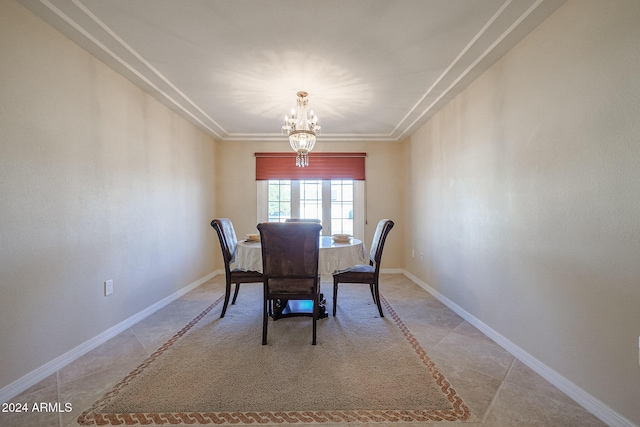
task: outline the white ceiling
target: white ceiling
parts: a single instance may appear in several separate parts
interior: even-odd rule
[[[318,141],[398,141],[407,137],[431,117],[434,113],[563,4],[566,0],[189,0],[18,0],[24,5],[95,56],[219,140],[287,140],[279,133],[284,117],[295,104],[296,92],[302,90],[309,92],[309,105],[319,117],[323,132]]]

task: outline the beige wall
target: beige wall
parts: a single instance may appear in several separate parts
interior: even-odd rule
[[[640,110],[640,25],[640,1],[571,0],[411,137],[407,153],[407,231],[407,270],[569,381],[631,421],[640,425],[640,367],[638,363],[638,338],[640,334]],[[424,261],[409,256],[412,248],[425,253]]]
[[[404,143],[347,143],[323,142],[319,139],[314,152],[366,152],[366,206],[368,222],[365,228],[365,243],[369,246],[379,219],[388,218],[394,220],[396,225],[387,238],[383,257],[382,268],[402,268],[404,260],[404,206],[405,196]],[[225,142],[218,144],[216,169],[219,177],[217,190],[218,214],[232,219],[238,236],[256,232],[257,218],[255,168],[255,152],[281,152],[290,150],[288,143],[284,138],[282,142]]]
[[[214,271],[213,253],[219,250],[209,223],[215,208],[215,142],[14,2],[2,0],[0,7],[0,232],[0,389],[164,298]],[[103,281],[114,279],[114,295],[103,297]]]

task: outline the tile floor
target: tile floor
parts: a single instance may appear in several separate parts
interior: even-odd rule
[[[436,425],[457,426],[600,426],[604,424],[557,389],[403,275],[388,274],[382,276],[381,292],[468,405],[472,414],[471,419],[463,423],[444,423]],[[71,402],[73,411],[68,413],[14,414],[0,414],[0,425],[14,427],[40,426],[47,427],[77,426],[75,419],[128,373],[223,293],[224,276],[218,276],[145,319],[14,398],[11,402]],[[323,280],[322,289],[327,297],[331,286],[330,278]],[[221,311],[221,303],[214,310]]]

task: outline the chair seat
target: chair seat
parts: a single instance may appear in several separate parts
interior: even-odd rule
[[[241,281],[247,283],[260,282],[263,280],[263,276],[260,272],[254,271],[248,271],[236,268],[230,271],[232,281]]]
[[[315,284],[313,279],[308,279],[271,279],[269,283],[270,293],[279,295],[280,296],[293,296],[302,294],[310,295],[308,294],[313,294]]]
[[[362,281],[368,282],[374,279],[375,275],[375,268],[370,265],[356,265],[352,267],[345,270],[338,271],[334,273],[334,277],[338,276],[341,283],[342,282],[349,282],[353,281],[357,282]]]

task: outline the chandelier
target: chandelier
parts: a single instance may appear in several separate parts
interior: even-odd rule
[[[285,123],[282,127],[282,133],[288,135],[290,144],[293,150],[297,153],[296,162],[296,167],[306,167],[309,163],[308,154],[313,148],[316,141],[316,137],[319,133],[321,128],[317,123],[318,119],[313,112],[308,110],[308,93],[303,91],[297,92],[297,104],[291,113],[291,117],[285,116]]]

